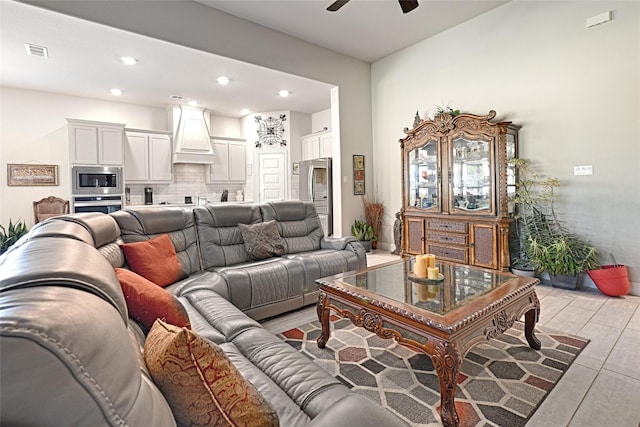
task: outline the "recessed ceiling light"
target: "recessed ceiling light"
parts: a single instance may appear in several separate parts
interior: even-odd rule
[[[121,90],[117,88],[112,88],[111,90],[110,88],[110,93],[115,96],[118,96],[122,95],[122,90]]]
[[[241,110],[241,114],[246,115],[250,113],[252,111],[248,110],[250,109],[244,108]]]
[[[226,76],[222,76],[217,78],[217,82],[222,85],[225,85],[229,83],[230,82],[229,78],[225,77]]]
[[[121,60],[124,64],[129,65],[134,65],[138,62],[137,61],[135,58],[124,56],[125,57],[121,57]]]
[[[190,100],[188,103],[189,106],[197,106],[198,104],[199,103],[195,100]]]
[[[279,96],[284,97],[290,96],[288,95],[290,94],[288,90],[281,90],[278,92]]]

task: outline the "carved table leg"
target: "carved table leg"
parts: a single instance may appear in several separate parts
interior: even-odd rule
[[[459,417],[455,408],[455,404],[454,400],[457,387],[457,378],[462,360],[454,344],[444,341],[437,344],[434,354],[431,357],[439,379],[441,402],[440,414],[443,425],[446,427],[459,425]]]
[[[530,310],[525,313],[525,336],[528,343],[531,348],[539,351],[541,347],[541,343],[534,333],[535,324],[537,323],[538,312],[537,308],[535,308]]]
[[[319,348],[324,348],[329,338],[330,331],[329,324],[329,318],[330,310],[328,307],[328,298],[327,293],[321,292],[318,300],[317,307],[317,313],[319,321],[321,325],[322,330],[320,335],[317,340],[317,344]]]

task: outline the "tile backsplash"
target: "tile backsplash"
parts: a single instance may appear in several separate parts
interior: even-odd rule
[[[163,202],[174,204],[182,204],[185,200],[185,196],[191,196],[194,204],[196,201],[196,197],[206,197],[208,201],[220,201],[223,190],[227,189],[229,193],[228,201],[235,201],[237,189],[242,191],[248,199],[245,187],[246,183],[220,183],[206,184],[205,179],[206,170],[205,165],[199,164],[175,164],[173,167],[173,182],[166,184],[127,184],[126,187],[130,188],[130,202],[126,204],[130,206],[144,205],[144,188],[149,187],[153,188],[153,203],[156,204]]]

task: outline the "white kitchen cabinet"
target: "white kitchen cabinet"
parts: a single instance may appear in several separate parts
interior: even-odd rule
[[[211,165],[207,165],[206,183],[219,182],[246,182],[246,140],[213,138],[211,142],[215,157],[215,163]]]
[[[126,135],[124,170],[125,178],[125,182],[130,183],[159,183],[172,181],[172,143],[169,133],[132,130],[127,130]]]
[[[320,139],[319,144],[320,145],[319,152],[319,157],[332,157],[332,135],[330,132],[325,134],[320,135]]]
[[[70,157],[70,162],[72,165],[117,166],[123,166],[124,138],[124,124],[100,122],[72,119],[66,119],[68,124]]]
[[[325,157],[332,157],[332,134],[329,130],[324,132],[302,136],[301,140],[302,146],[302,160],[310,160]]]

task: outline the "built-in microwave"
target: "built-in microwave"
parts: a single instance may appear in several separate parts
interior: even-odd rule
[[[90,195],[113,194],[123,194],[123,178],[122,167],[104,167],[82,166],[72,166],[72,193],[75,195],[92,194]]]

